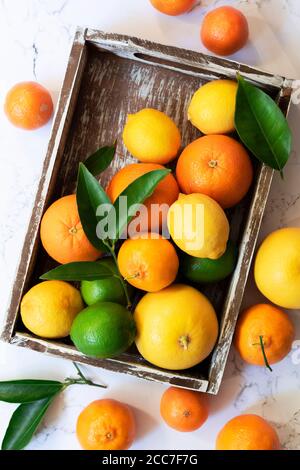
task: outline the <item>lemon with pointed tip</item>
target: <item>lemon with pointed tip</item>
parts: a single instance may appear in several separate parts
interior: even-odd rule
[[[32,287],[23,297],[20,308],[21,317],[24,324],[27,329],[36,335],[45,338],[62,338],[69,335],[73,321],[77,315],[84,307],[84,305],[79,291],[69,283],[58,280],[48,280],[40,283]]]
[[[141,162],[165,164],[171,161],[177,156],[181,143],[181,135],[176,125],[172,119],[164,113],[158,110],[150,108],[146,108],[141,110],[135,114],[129,114],[127,120],[123,133],[123,138],[124,144],[130,153]]]
[[[236,98],[238,86],[237,82],[229,80],[214,80],[202,86],[193,96],[188,109],[188,118],[194,126],[198,128],[203,134],[226,134],[234,131],[235,127],[234,123],[234,119],[236,103]]]
[[[169,231],[172,238],[178,247],[183,251],[191,256],[198,258],[218,259],[225,253],[229,236],[229,223],[224,211],[218,203],[210,197],[203,194],[196,193],[187,195],[180,194],[179,198],[169,209],[167,222]]]
[[[181,284],[176,284],[154,293],[147,293],[140,301],[136,307],[134,314],[137,330],[136,345],[141,355],[149,362],[164,369],[177,370],[187,369],[196,365],[202,361],[212,352],[218,336],[218,322],[214,308],[205,296],[193,287]]]

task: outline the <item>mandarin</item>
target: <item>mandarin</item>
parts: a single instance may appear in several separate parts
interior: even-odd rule
[[[254,414],[244,414],[236,417],[227,422],[217,436],[216,447],[217,450],[280,450],[280,444],[278,436],[276,432],[266,420]]]
[[[151,4],[160,12],[171,16],[175,16],[180,15],[189,11],[190,11],[193,6],[195,2],[195,0],[150,0]]]
[[[230,137],[221,135],[210,135],[201,137],[190,144],[183,151],[178,160],[176,170],[176,175],[180,188],[185,194],[198,193],[204,194],[209,196],[215,200],[224,208],[228,208],[233,206],[240,202],[249,190],[253,177],[253,170],[250,158],[244,147],[237,141]]]
[[[243,13],[235,8],[228,6],[223,6],[213,10],[206,15],[201,26],[201,39],[204,45],[209,51],[222,56],[227,56],[233,54],[245,46],[248,40],[249,34],[249,29],[247,20]]]
[[[51,96],[47,89],[35,82],[21,82],[12,87],[7,94],[4,107],[7,116],[11,123],[20,128],[27,130],[34,130],[46,124],[52,116],[53,110],[53,104]]]
[[[204,424],[208,417],[208,403],[205,395],[199,392],[175,387],[170,387],[162,394],[160,405],[160,413],[165,422],[172,428],[182,432],[190,432],[199,428]]]
[[[288,316],[285,312],[278,308],[269,304],[257,304],[243,311],[238,320],[234,340],[234,345],[241,356],[247,363],[260,366],[266,365],[266,361],[271,365],[280,361],[290,352],[294,338],[295,333],[293,324]],[[266,360],[264,358],[263,349],[266,355]],[[262,337],[263,347],[261,344]]]
[[[133,286],[148,292],[156,292],[170,285],[176,278],[179,266],[179,260],[175,249],[170,242],[157,234],[150,233],[146,233],[131,239],[126,240],[121,247],[118,254],[118,261],[119,269],[123,277]]]
[[[178,198],[179,192],[178,185],[173,175],[169,174],[157,185],[152,195],[143,202],[148,211],[148,217],[141,216],[140,223],[143,227],[143,231],[158,230],[166,221],[168,207]],[[164,169],[163,165],[152,163],[134,163],[128,165],[117,172],[113,177],[108,186],[106,191],[113,203],[121,193],[134,181],[141,176],[151,171]],[[151,218],[151,208],[154,209],[154,205],[165,205],[165,210],[162,210],[156,218],[156,212],[153,212]]]
[[[84,450],[126,450],[131,446],[134,440],[136,430],[135,419],[132,410],[126,405],[118,401],[111,399],[103,399],[94,401],[87,406],[80,414],[77,421],[77,425],[76,429],[77,437]]]
[[[76,199],[76,195],[72,194],[61,198],[55,201],[45,212],[41,222],[40,233],[42,245],[46,251],[53,259],[62,264],[79,261],[94,261],[101,256],[101,252],[94,247],[89,241],[84,232],[79,217]]]

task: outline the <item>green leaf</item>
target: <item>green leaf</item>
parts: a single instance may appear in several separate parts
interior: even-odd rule
[[[116,232],[112,238],[116,241],[119,239],[123,231],[135,215],[129,215],[129,209],[133,204],[137,204],[141,205],[147,198],[151,196],[159,182],[169,174],[171,170],[164,169],[162,170],[154,170],[143,175],[134,181],[122,192],[114,203],[114,207],[116,211]],[[120,197],[127,196],[127,211],[122,210],[122,205],[120,205]]]
[[[115,155],[116,149],[116,143],[112,146],[107,146],[100,148],[93,154],[85,160],[84,164],[91,174],[95,176],[103,172],[109,166],[113,159]]]
[[[13,380],[11,381],[4,381],[0,382],[0,401],[3,401],[11,403],[26,403],[41,399],[50,396],[59,392],[64,388],[64,384],[60,382],[56,381],[48,380]]]
[[[258,159],[273,169],[281,171],[287,162],[291,152],[292,140],[291,130],[285,117],[280,109],[270,96],[261,90],[247,82],[242,76],[238,75],[238,89],[236,102],[235,121],[235,126],[240,138],[245,145],[254,155]]]
[[[21,404],[15,411],[12,416],[2,443],[2,450],[22,450],[30,441],[42,419],[48,408],[54,399],[56,395],[52,395],[48,397],[31,403]]]
[[[64,280],[69,281],[96,280],[103,279],[111,277],[115,275],[109,268],[101,263],[97,262],[72,262],[67,264],[61,265],[42,275],[39,279],[48,280]]]
[[[79,168],[76,197],[79,215],[83,229],[87,237],[94,247],[104,252],[109,252],[107,247],[97,235],[96,230],[97,225],[101,218],[96,215],[97,208],[103,204],[107,204],[108,210],[113,206],[106,193],[97,180],[87,169],[84,164],[80,163]]]

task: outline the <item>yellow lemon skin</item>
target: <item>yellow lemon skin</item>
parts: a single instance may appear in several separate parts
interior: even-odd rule
[[[258,288],[266,298],[278,306],[289,309],[300,309],[300,228],[283,228],[272,233],[264,240],[259,249],[255,260],[254,271],[255,282]]]
[[[204,360],[212,352],[218,336],[218,321],[213,307],[206,297],[193,287],[181,284],[175,284],[155,293],[147,293],[140,301],[136,307],[134,314],[137,330],[136,345],[141,355],[149,362],[161,368],[172,370],[180,370],[192,367]]]
[[[68,336],[74,319],[79,312],[85,307],[79,291],[71,285],[63,281],[51,280],[42,282],[31,288],[25,295],[22,300],[20,310],[22,320],[27,329],[36,335],[45,338],[60,338]]]
[[[234,122],[234,118],[236,103],[236,96],[238,86],[236,82],[229,80],[215,80],[203,85],[193,96],[188,109],[188,118],[195,127],[205,134],[226,134],[234,131],[235,127]]]
[[[225,253],[230,230],[229,223],[224,211],[218,203],[208,196],[198,193],[188,195],[180,194],[178,200],[169,208],[167,221],[170,234],[176,245],[183,251],[191,256],[202,258],[217,259]]]
[[[171,118],[162,112],[155,109],[147,108],[132,115],[128,115],[127,121],[123,133],[123,138],[124,144],[130,153],[141,162],[148,162],[164,164],[168,163],[177,156],[181,143],[181,135],[176,125]]]

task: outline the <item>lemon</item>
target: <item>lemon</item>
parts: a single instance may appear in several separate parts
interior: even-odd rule
[[[203,134],[226,134],[234,131],[234,117],[235,111],[237,90],[238,86],[236,82],[229,80],[215,80],[203,85],[193,96],[188,109],[188,118],[194,126],[198,128]]]
[[[187,285],[180,284],[170,286],[158,292],[145,294],[136,307],[134,314],[137,330],[136,345],[141,355],[149,362],[159,367],[172,370],[180,370],[192,367],[204,360],[211,352],[216,342],[218,334],[218,323],[215,311],[208,299],[196,289]]]
[[[83,309],[84,305],[79,291],[71,285],[63,281],[52,280],[45,281],[32,287],[25,295],[22,300],[20,310],[22,320],[27,329],[36,335],[46,338],[60,338],[68,336],[74,319],[79,312]]]
[[[229,223],[224,211],[218,203],[208,196],[199,193],[187,195],[181,194],[176,202],[170,208],[168,214],[168,227],[171,237],[179,248],[186,253],[194,257],[201,258],[218,259],[225,253],[229,236]]]
[[[175,123],[165,114],[155,109],[147,108],[128,116],[123,135],[124,144],[132,155],[142,162],[148,162],[164,164],[169,162],[175,158],[179,150],[181,143],[181,138],[180,133]]]
[[[300,228],[283,228],[272,233],[264,240],[259,249],[256,257],[254,271],[255,280],[258,288],[266,298],[275,304],[281,307],[291,309],[300,309]]]

